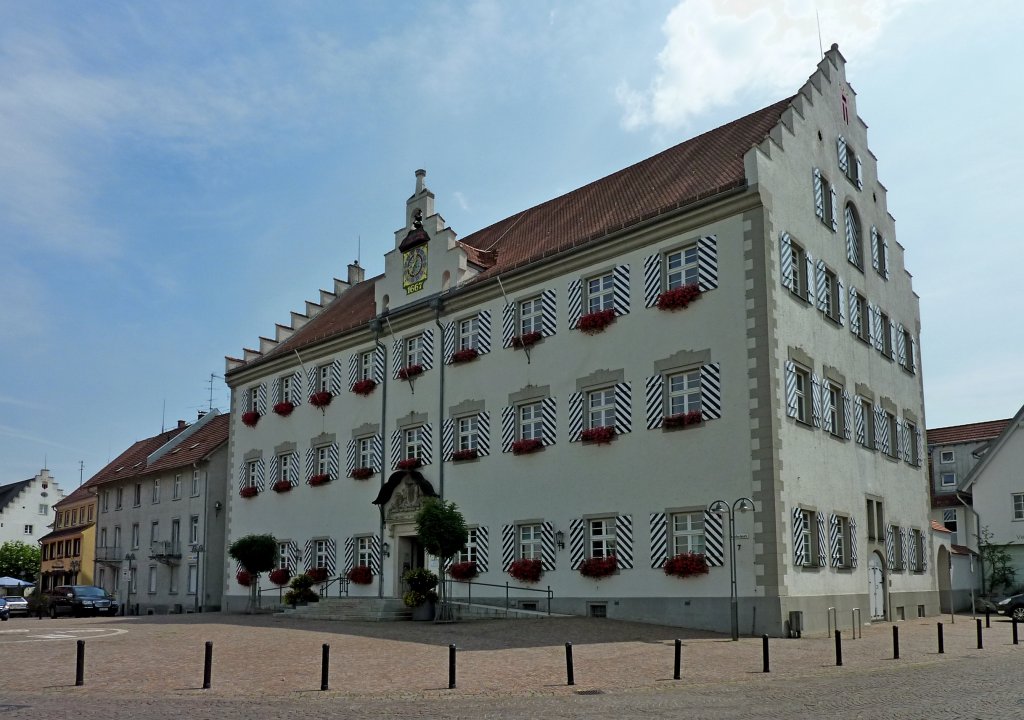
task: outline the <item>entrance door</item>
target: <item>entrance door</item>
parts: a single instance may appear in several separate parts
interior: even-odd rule
[[[870,610],[872,619],[885,619],[885,575],[882,560],[878,553],[872,553],[868,564]]]
[[[406,589],[401,579],[405,572],[411,569],[424,568],[426,555],[422,545],[416,535],[398,537],[398,556],[396,560],[398,565],[397,582],[397,594],[400,598]]]

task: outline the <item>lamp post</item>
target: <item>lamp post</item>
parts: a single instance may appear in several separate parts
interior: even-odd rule
[[[72,576],[71,584],[76,585],[78,581],[77,575],[80,569],[80,561],[76,559],[70,562],[70,568]]]
[[[192,544],[190,548],[196,561],[196,587],[194,597],[194,610],[197,614],[200,610],[200,602],[201,554],[205,549],[203,544],[197,542]],[[215,507],[220,505],[219,501]],[[219,507],[217,511],[219,514]]]
[[[722,500],[716,500],[708,507],[708,511],[717,514],[728,513],[729,525],[730,571],[731,585],[730,592],[731,628],[731,636],[733,641],[737,641],[739,637],[736,558],[735,551],[735,512],[744,512],[754,509],[754,502],[749,498],[743,497],[738,499],[731,505]]]
[[[128,572],[126,597],[125,614],[127,616],[131,614],[131,601],[133,577],[133,563],[135,559],[135,555],[132,553],[127,553],[124,558],[128,563]]]

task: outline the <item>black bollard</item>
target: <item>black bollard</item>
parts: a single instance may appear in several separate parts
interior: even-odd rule
[[[983,637],[982,622],[980,618],[977,618],[976,621],[977,643],[977,649],[983,649]]]
[[[938,622],[937,625],[938,654],[944,654],[943,622]]]
[[[681,639],[675,639],[674,656],[674,673],[673,678],[678,681],[681,677]]]
[[[899,636],[899,631],[898,626],[893,625],[892,629],[893,643],[893,659],[900,659]]]
[[[991,627],[990,622],[990,608],[986,607],[985,612],[985,628],[989,628]]]
[[[835,637],[836,666],[843,666],[842,656],[841,631],[837,629],[834,633]]]
[[[770,671],[769,658],[769,638],[767,634],[762,634],[763,673],[767,673]]]
[[[77,640],[76,667],[76,673],[75,686],[84,686],[84,672],[85,650],[85,640]]]
[[[573,662],[572,645],[571,641],[570,642],[565,643],[566,667],[567,671],[567,685],[572,686],[574,685],[574,677]]]
[[[1018,634],[1017,621],[1016,617],[1011,617],[1012,625],[1012,645],[1018,645]]]
[[[321,685],[321,691],[327,691],[329,688],[329,664],[330,646],[326,643],[322,645]]]
[[[456,644],[449,644],[449,682],[448,686],[450,690],[456,687]]]
[[[202,689],[210,689],[211,685],[212,664],[213,646],[212,641],[207,641],[205,645],[204,670],[203,683]]]

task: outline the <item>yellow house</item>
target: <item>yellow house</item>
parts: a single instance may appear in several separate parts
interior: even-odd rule
[[[60,585],[95,585],[95,563],[97,499],[93,487],[82,486],[54,505],[55,520],[52,526],[53,530],[39,540],[41,553],[41,568],[39,588],[44,591]]]

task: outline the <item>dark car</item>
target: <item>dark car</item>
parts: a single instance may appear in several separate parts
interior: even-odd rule
[[[103,588],[92,586],[59,586],[48,592],[48,601],[50,617],[55,618],[62,614],[78,617],[85,615],[95,615],[101,613],[109,613],[111,608],[111,602]]]
[[[1018,594],[1006,598],[996,603],[996,608],[998,613],[1017,620],[1019,622],[1024,622],[1024,594]]]
[[[9,608],[6,602],[5,598],[0,597],[0,621],[7,621],[9,618]]]

